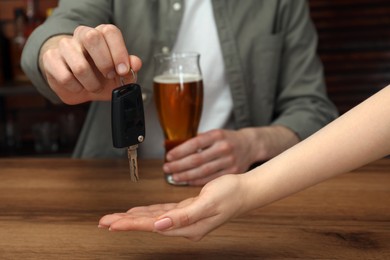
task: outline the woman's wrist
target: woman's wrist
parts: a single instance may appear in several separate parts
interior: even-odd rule
[[[238,181],[239,184],[238,189],[240,195],[241,193],[241,198],[242,204],[239,210],[239,214],[237,215],[242,215],[253,210],[254,209],[262,207],[266,205],[269,198],[269,196],[266,185],[265,185],[267,177],[267,173],[262,170],[262,166],[258,167],[244,174],[238,174]]]

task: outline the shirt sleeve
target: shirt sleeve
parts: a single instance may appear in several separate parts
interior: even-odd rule
[[[112,10],[112,1],[102,0],[60,0],[58,6],[50,17],[30,35],[23,50],[21,61],[21,65],[24,71],[38,91],[44,96],[54,103],[61,103],[61,101],[57,95],[51,90],[39,69],[39,55],[42,45],[50,38],[57,35],[71,35],[77,26],[82,25],[93,27],[95,27],[100,24],[111,22]]]
[[[302,139],[307,137],[337,117],[338,113],[336,108],[327,96],[322,64],[317,54],[317,34],[310,17],[308,7],[306,1],[294,1],[294,4],[290,4],[288,8],[281,6],[279,17],[282,17],[279,21],[281,25],[286,28],[284,38],[284,47],[281,61],[282,67],[280,74],[280,80],[278,86],[278,94],[276,98],[274,125],[284,125],[296,133]]]

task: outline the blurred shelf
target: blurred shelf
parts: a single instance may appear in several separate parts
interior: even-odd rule
[[[4,96],[5,97],[10,96],[29,95],[39,95],[39,93],[34,86],[30,83],[6,83],[1,85],[0,86],[0,96]]]

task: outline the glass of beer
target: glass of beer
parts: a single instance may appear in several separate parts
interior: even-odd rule
[[[203,83],[201,71],[199,63],[200,58],[200,54],[188,52],[189,53],[180,53],[158,54],[155,57],[154,92],[154,97],[161,127],[164,133],[165,141],[165,153],[180,144],[197,135],[197,133],[202,111],[203,101]],[[168,183],[176,185],[184,185],[187,183],[176,183],[169,174],[164,174]]]

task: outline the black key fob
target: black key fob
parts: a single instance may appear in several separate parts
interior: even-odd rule
[[[123,148],[139,144],[145,139],[145,124],[143,104],[141,88],[138,84],[131,83],[113,90],[112,95],[112,107],[111,111],[112,115],[111,120],[113,146],[117,148]]]

